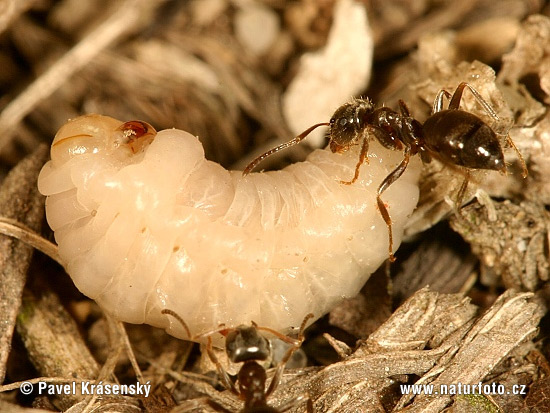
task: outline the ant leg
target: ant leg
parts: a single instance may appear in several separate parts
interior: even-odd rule
[[[305,326],[308,320],[314,317],[313,313],[308,313],[305,317],[301,324],[299,328],[299,335],[297,339],[292,338],[277,331],[268,327],[263,327],[259,326],[254,322],[252,322],[253,326],[258,330],[267,332],[273,335],[279,339],[289,344],[299,347],[301,343],[299,338],[301,333],[305,330]]]
[[[307,401],[306,410],[307,408],[307,413],[313,413],[314,411],[313,402],[308,397]]]
[[[251,172],[261,161],[275,153],[287,148],[295,145],[307,137],[312,131],[318,127],[323,126],[330,126],[330,123],[319,123],[307,129],[299,135],[289,141],[269,150],[256,158],[251,162],[248,165],[243,172],[243,176],[245,176]]]
[[[478,91],[469,84],[465,82],[459,84],[452,97],[449,106],[449,110],[454,110],[459,109],[461,99],[462,99],[463,92],[466,87],[468,88],[476,100],[491,117],[497,122],[500,118],[492,107],[481,95]]]
[[[266,398],[270,396],[280,383],[285,366],[288,361],[291,357],[294,352],[300,347],[303,342],[305,338],[303,333],[308,320],[313,317],[313,313],[309,313],[304,319],[301,324],[297,340],[286,353],[277,366],[276,371],[270,384],[265,394]]]
[[[467,87],[472,93],[476,100],[491,117],[496,121],[500,119],[498,115],[493,108],[481,95],[478,91],[469,84],[463,81],[457,88],[451,100],[449,107],[449,109],[458,109],[463,92],[464,88]],[[522,177],[526,178],[528,174],[528,170],[524,159],[522,155],[508,134],[507,133],[506,139],[507,141],[516,153],[519,159],[522,166]]]
[[[226,372],[213,351],[211,335],[214,332],[208,332],[208,333],[195,336],[194,339],[205,336],[207,334],[208,334],[208,340],[206,349],[208,355],[211,360],[216,366],[217,370],[222,382],[225,387],[239,397],[240,394],[232,381],[229,377],[228,373]],[[169,315],[173,317],[182,325],[186,332],[189,338],[191,339],[190,331],[187,325],[184,321],[178,314],[173,311],[169,309],[163,309],[160,314],[165,314]],[[226,327],[222,327],[215,331],[216,332],[222,331]]]
[[[458,193],[457,191],[456,208],[457,212],[460,214],[461,207],[463,202],[470,179],[470,174],[469,170],[465,170],[465,178],[459,189]]]
[[[399,100],[398,103],[402,117],[411,117],[409,108],[403,100]]]
[[[446,97],[447,99],[451,99],[451,94],[447,91],[443,89],[439,91],[434,100],[432,108],[432,115],[436,113],[441,112],[443,109],[443,97]]]
[[[516,153],[519,159],[522,166],[522,176],[525,180],[528,174],[528,170],[524,159],[521,153],[511,138],[509,134],[507,134],[506,139],[508,143],[513,149]]]
[[[237,396],[240,396],[240,393],[235,386],[235,385],[217,358],[213,350],[212,340],[210,336],[208,336],[208,341],[206,349],[208,355],[210,359],[215,365],[221,380],[225,388],[227,389]]]
[[[217,370],[222,382],[226,388],[238,396],[240,395],[234,384],[230,378],[227,372],[226,372],[213,351],[212,344],[212,340],[209,334],[208,338],[207,349],[207,353],[212,362],[216,365]],[[169,309],[163,309],[160,314],[165,314],[169,315],[173,317],[182,325],[186,332],[189,338],[191,339],[190,331],[187,325],[183,319],[179,315],[173,311]],[[194,337],[195,339],[204,335],[203,334]]]
[[[368,152],[369,143],[368,142],[369,138],[367,133],[364,133],[363,141],[359,157],[359,159],[356,165],[355,170],[354,176],[351,181],[340,181],[341,184],[350,185],[356,182],[359,176],[360,168],[363,163],[364,163],[366,159],[368,164],[367,152]]]
[[[228,328],[225,324],[221,323],[216,329],[209,330],[193,336],[193,340],[196,340],[201,338],[210,336],[215,334],[218,333],[223,334],[221,335],[226,336],[227,332],[232,330],[232,328]]]
[[[391,218],[381,198],[382,193],[403,174],[410,160],[410,147],[406,145],[404,152],[404,157],[400,164],[383,180],[378,189],[377,194],[377,204],[380,212],[388,228],[389,242],[389,260],[394,263],[395,259],[393,252],[393,240],[392,223]]]

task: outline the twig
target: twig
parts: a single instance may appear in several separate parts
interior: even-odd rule
[[[111,16],[86,36],[44,73],[32,83],[20,94],[6,106],[0,114],[0,122],[3,126],[3,133],[0,139],[0,153],[13,137],[16,127],[23,118],[32,111],[37,104],[48,97],[70,78],[69,77],[89,63],[94,57],[118,39],[127,34],[137,31],[140,27],[140,17],[154,5],[159,3],[143,0],[126,0]]]
[[[16,18],[22,14],[31,7],[35,0],[0,0],[0,33],[2,33]]]

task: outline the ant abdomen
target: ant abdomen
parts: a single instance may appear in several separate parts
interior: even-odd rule
[[[446,163],[473,169],[482,169],[504,171],[505,167],[504,157],[499,139],[493,130],[483,121],[478,117],[468,112],[460,110],[443,110],[432,115],[423,123],[423,145],[440,160]]]

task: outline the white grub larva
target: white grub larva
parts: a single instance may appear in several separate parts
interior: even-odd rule
[[[339,181],[353,177],[360,149],[358,144],[343,153],[315,149],[305,161],[290,165],[282,170],[250,174],[244,177],[240,171],[228,171],[218,164],[205,159],[203,147],[196,137],[186,132],[174,129],[157,132],[147,123],[134,121],[126,123],[101,115],[86,115],[70,121],[59,130],[52,144],[51,159],[42,169],[38,182],[40,192],[48,197],[46,203],[47,218],[59,246],[59,253],[77,287],[116,319],[132,323],[145,323],[163,328],[176,337],[188,338],[180,324],[161,312],[166,307],[184,318],[193,336],[214,329],[221,324],[231,327],[252,322],[285,333],[293,326],[299,326],[306,314],[313,313],[318,319],[343,298],[354,296],[369,277],[388,256],[388,229],[376,206],[376,192],[379,184],[403,158],[402,152],[385,149],[373,139],[369,149],[369,164],[363,166],[358,180],[352,185],[343,185]],[[392,218],[395,250],[400,243],[404,224],[417,204],[420,162],[415,156],[404,174],[382,195]]]

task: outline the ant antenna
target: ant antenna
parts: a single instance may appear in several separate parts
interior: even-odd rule
[[[185,331],[189,339],[191,338],[191,334],[189,329],[187,325],[183,319],[176,313],[173,311],[169,309],[163,309],[160,314],[165,314],[169,315],[173,317],[181,324]]]
[[[319,123],[312,126],[291,140],[269,150],[256,158],[245,168],[243,172],[243,176],[247,175],[263,160],[273,154],[287,148],[295,145],[302,141],[308,135],[315,129],[321,126],[330,126],[330,123]]]

